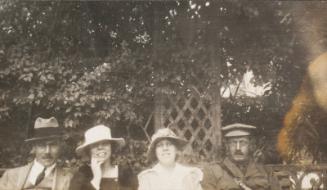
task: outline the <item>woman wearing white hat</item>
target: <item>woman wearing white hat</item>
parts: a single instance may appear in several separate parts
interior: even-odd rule
[[[125,142],[123,138],[112,138],[110,128],[103,125],[98,125],[89,129],[85,133],[84,143],[76,148],[76,153],[81,156],[86,156],[91,162],[79,168],[79,169],[75,174],[71,182],[70,190],[104,190],[108,189],[113,190],[132,190],[136,189],[137,184],[136,179],[131,169],[127,167],[123,168],[122,166],[114,165],[112,163],[113,149],[123,146]]]
[[[187,141],[176,136],[174,132],[167,128],[159,129],[152,137],[150,145],[148,151],[148,160],[158,162],[155,166],[150,169],[145,170],[141,172],[138,176],[139,187],[138,190],[202,190],[200,183],[202,179],[202,173],[199,168],[184,166],[180,164],[176,161],[177,157],[177,152],[183,149],[187,143]]]

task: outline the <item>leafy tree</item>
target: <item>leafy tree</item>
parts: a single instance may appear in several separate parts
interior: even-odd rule
[[[283,2],[255,3],[251,1],[187,1],[165,2],[65,2],[61,1],[45,2],[0,1],[0,14],[3,20],[0,24],[1,84],[0,100],[1,104],[0,119],[3,125],[20,126],[19,130],[23,133],[33,125],[33,120],[38,116],[56,115],[70,132],[75,132],[75,127],[79,131],[96,123],[103,122],[119,130],[126,130],[126,134],[145,138],[141,128],[152,121],[151,114],[154,108],[154,100],[157,90],[169,94],[194,84],[200,85],[204,92],[213,87],[219,90],[221,86],[227,86],[241,80],[245,72],[250,69],[254,71],[256,86],[270,81],[273,87],[264,97],[253,99],[232,96],[222,101],[222,124],[238,121],[248,122],[259,125],[267,135],[279,128],[284,113],[300,82],[301,74],[293,75],[291,73],[303,73],[303,67],[300,63],[304,61],[296,56],[303,48],[293,30],[293,20],[289,16],[288,4]]]

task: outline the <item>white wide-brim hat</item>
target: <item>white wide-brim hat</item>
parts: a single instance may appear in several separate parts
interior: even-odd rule
[[[151,142],[148,149],[147,156],[148,161],[154,161],[157,159],[155,153],[155,148],[157,143],[162,140],[165,139],[171,140],[177,148],[181,149],[184,148],[188,141],[177,136],[171,129],[167,128],[161,128],[163,129],[159,129],[153,136],[152,135]]]
[[[91,145],[101,142],[105,141],[109,141],[114,143],[118,145],[120,147],[124,146],[125,142],[126,141],[122,138],[114,138],[111,136],[111,132],[110,128],[104,125],[97,125],[87,130],[84,135],[84,143],[76,148],[76,152],[78,155],[82,155],[82,154],[86,148],[87,148]]]

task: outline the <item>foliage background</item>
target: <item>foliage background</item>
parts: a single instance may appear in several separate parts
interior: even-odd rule
[[[257,86],[269,82],[271,87],[263,96],[251,97],[234,94],[222,100],[222,125],[239,121],[259,126],[261,139],[266,163],[277,163],[281,161],[275,150],[276,135],[282,124],[282,120],[300,84],[307,63],[311,58],[307,51],[306,43],[297,32],[296,20],[301,19],[294,14],[295,5],[290,2],[218,1],[124,2],[76,2],[54,1],[36,2],[12,0],[1,0],[0,5],[0,15],[2,19],[0,26],[0,100],[1,152],[0,167],[10,167],[20,165],[25,162],[24,155],[28,155],[28,150],[22,147],[23,141],[28,135],[37,116],[47,117],[55,116],[66,129],[68,146],[65,153],[66,164],[76,164],[73,148],[77,144],[86,128],[99,123],[104,123],[112,128],[115,136],[122,136],[129,142],[120,161],[129,162],[138,170],[146,166],[145,151],[148,143],[146,136],[153,134],[153,129],[144,130],[144,126],[153,126],[154,101],[156,90],[161,89],[168,94],[177,89],[193,83],[194,76],[201,79],[199,84],[206,88],[218,84],[222,87],[227,87],[242,80],[243,74],[250,69],[254,72],[255,77],[252,82]],[[212,44],[216,60],[213,66],[210,61],[210,50]],[[213,70],[219,68],[219,77]]]

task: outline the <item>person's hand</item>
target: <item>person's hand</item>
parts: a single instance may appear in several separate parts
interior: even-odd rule
[[[251,188],[246,185],[243,181],[237,178],[234,178],[234,180],[242,189],[247,190],[253,190]]]
[[[103,164],[104,160],[100,159],[99,159],[92,157],[91,160],[91,169],[93,174],[93,178],[91,182],[92,185],[97,189],[101,188],[100,187],[100,184],[102,176],[102,172],[101,165]]]

